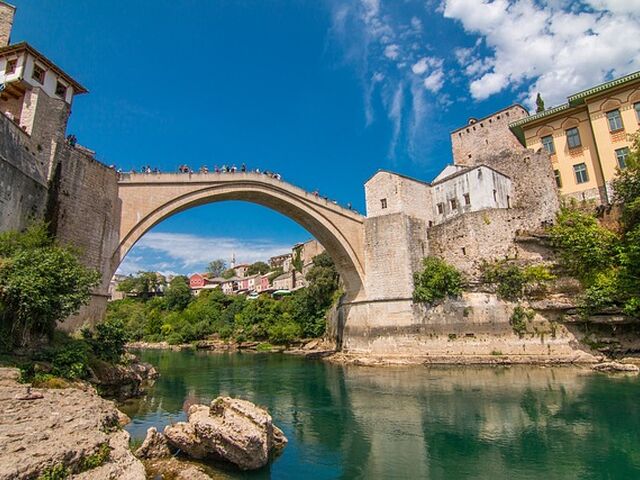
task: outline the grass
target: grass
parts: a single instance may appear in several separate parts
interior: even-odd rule
[[[102,443],[97,452],[82,459],[78,467],[73,470],[63,464],[57,464],[44,470],[38,478],[37,476],[37,480],[66,480],[74,473],[81,473],[98,467],[104,464],[109,459],[110,455],[111,449],[107,443]]]

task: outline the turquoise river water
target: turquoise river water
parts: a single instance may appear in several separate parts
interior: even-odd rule
[[[133,418],[127,429],[134,439],[143,439],[147,428],[185,420],[184,405],[208,402],[220,394],[244,398],[266,407],[290,441],[282,455],[261,471],[239,472],[223,468],[221,478],[291,479],[640,479],[640,378],[625,376],[606,376],[575,367],[384,367],[378,368],[337,365],[279,354],[224,354],[197,352],[144,351],[139,356],[156,366],[162,375],[146,397],[122,408]]]

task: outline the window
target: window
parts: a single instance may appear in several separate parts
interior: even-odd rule
[[[569,149],[580,147],[581,145],[581,141],[578,129],[577,127],[574,127],[567,130],[566,131],[566,135]]]
[[[456,210],[457,208],[457,200],[454,198],[449,200],[450,204],[452,210]]]
[[[554,170],[554,175],[556,184],[558,188],[562,188],[562,182],[559,170]]]
[[[640,102],[638,102],[634,104],[634,109],[636,113],[636,116],[639,123],[640,123]]]
[[[576,183],[580,184],[588,182],[589,179],[587,169],[585,163],[581,163],[573,166],[574,171],[576,179]]]
[[[623,125],[621,116],[620,111],[618,109],[607,112],[607,116],[609,127],[610,132],[614,132],[623,129]]]
[[[618,164],[619,169],[625,169],[626,167],[626,160],[629,154],[629,147],[626,147],[615,150],[616,159]]]
[[[443,214],[444,212],[444,205],[443,203],[439,203],[438,202],[437,207],[438,214]]]
[[[37,65],[34,65],[32,75],[32,79],[42,84],[44,83],[45,74],[45,70]]]
[[[381,199],[381,207],[382,209],[386,209],[387,207],[387,199],[385,198],[383,199]]]
[[[62,83],[58,81],[56,84],[56,92],[55,90],[56,95],[57,95],[64,98],[66,95],[67,90],[67,86]]]
[[[469,205],[471,204],[470,199],[470,195],[469,193],[465,193],[464,195],[464,199],[465,205]]]
[[[11,59],[13,60],[8,60],[6,66],[5,71],[6,76],[15,72],[17,67],[17,59]]]
[[[541,138],[542,145],[545,150],[550,154],[548,155],[554,155],[555,153],[555,148],[552,135],[548,135]]]

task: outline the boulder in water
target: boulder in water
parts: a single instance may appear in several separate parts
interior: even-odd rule
[[[272,419],[268,412],[248,401],[219,396],[209,405],[192,405],[188,413],[188,422],[181,422],[165,427],[164,434],[171,445],[194,458],[224,460],[234,464],[244,470],[257,469],[267,464],[270,458],[279,453],[288,441],[282,431],[272,423]]]

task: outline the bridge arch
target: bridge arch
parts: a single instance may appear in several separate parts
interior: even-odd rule
[[[292,185],[262,174],[250,173],[214,173],[198,174],[135,174],[125,175],[119,180],[118,191],[121,213],[119,243],[112,257],[110,266],[112,275],[135,243],[151,228],[172,215],[200,205],[229,200],[241,200],[264,206],[282,214],[298,223],[315,237],[324,247],[333,260],[344,282],[347,300],[354,300],[364,297],[364,246],[363,217],[355,212],[341,207]]]

